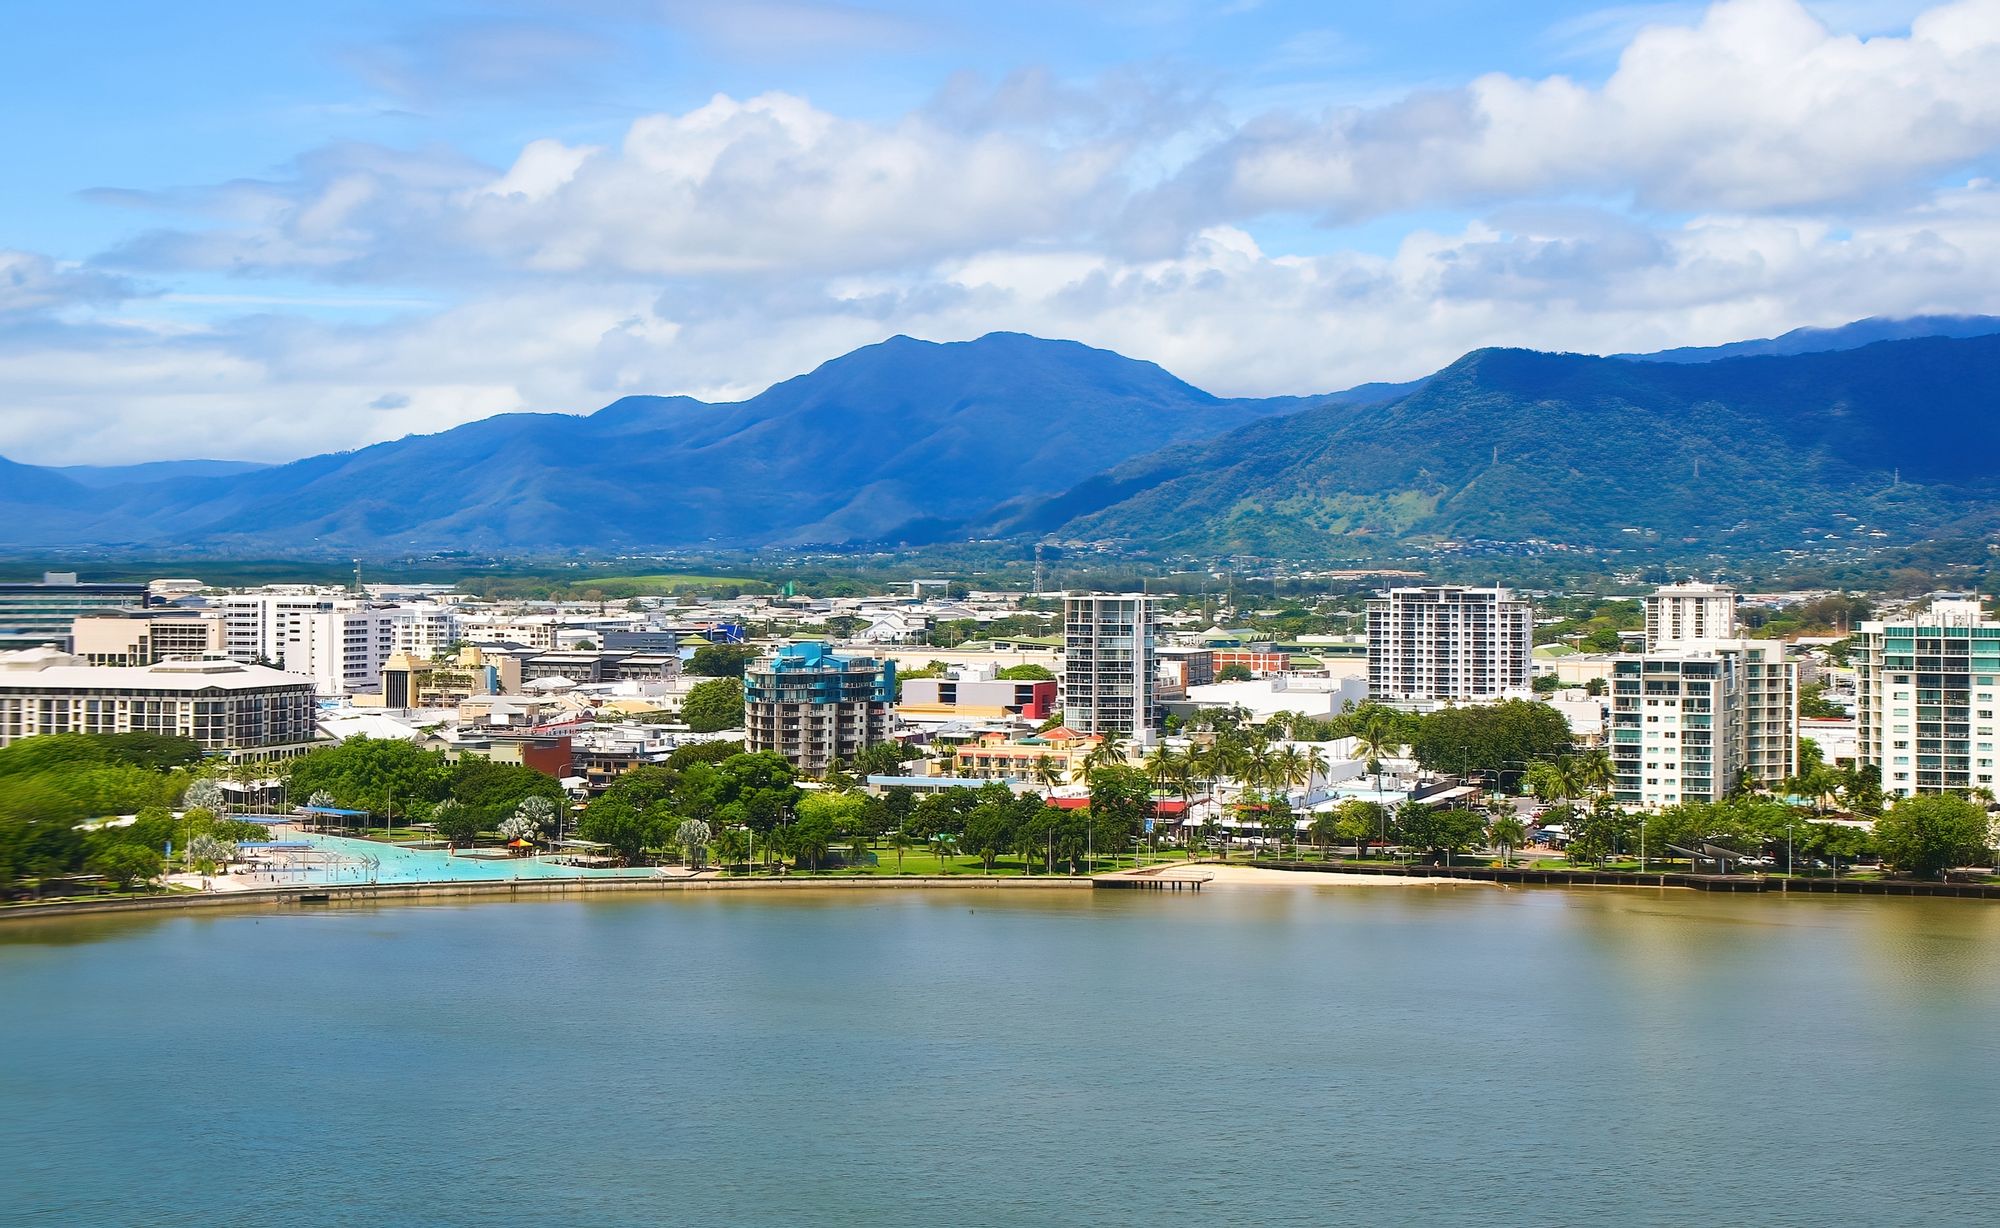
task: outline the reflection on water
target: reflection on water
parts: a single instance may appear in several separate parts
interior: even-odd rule
[[[1982,1219],[1995,1162],[1996,910],[1979,902],[1394,887],[1149,893],[864,892],[726,893],[73,919],[0,928],[0,1201],[27,1222],[955,1224],[1021,1223],[1964,1222]]]

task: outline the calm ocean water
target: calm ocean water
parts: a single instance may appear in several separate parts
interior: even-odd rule
[[[1994,1222],[2000,1205],[2000,908],[1969,901],[1711,898],[1682,893],[1362,888],[1040,895],[956,892],[711,895],[125,919],[0,927],[0,1222],[12,1224],[1621,1224],[1949,1224]]]

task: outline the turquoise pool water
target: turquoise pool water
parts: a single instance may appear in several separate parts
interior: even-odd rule
[[[585,868],[526,858],[486,859],[457,855],[441,850],[414,849],[365,840],[323,834],[300,833],[281,836],[285,841],[308,844],[315,850],[335,855],[339,860],[330,864],[303,866],[280,871],[274,881],[320,885],[462,881],[496,881],[554,878],[601,877],[651,877],[655,872],[649,868]]]

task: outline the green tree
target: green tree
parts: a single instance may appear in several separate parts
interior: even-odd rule
[[[1432,860],[1448,860],[1450,855],[1467,851],[1481,838],[1486,824],[1477,812],[1460,808],[1434,807],[1410,801],[1399,808],[1398,819],[1405,844],[1425,850]]]
[[[1253,672],[1247,665],[1240,663],[1229,663],[1216,673],[1217,682],[1248,681],[1253,680],[1255,676]]]
[[[1527,841],[1526,825],[1512,812],[1494,817],[1487,825],[1486,834],[1489,841],[1501,850],[1503,866],[1511,865],[1511,853]]]
[[[659,803],[648,804],[633,795],[614,796],[613,789],[588,804],[579,822],[579,831],[583,838],[609,846],[628,864],[642,860],[647,849],[661,844],[665,836]]]
[[[530,798],[538,799],[552,808],[566,799],[557,780],[524,765],[497,763],[480,756],[467,754],[452,769],[450,793],[485,829],[495,828],[505,818],[514,813]]]
[[[1418,763],[1428,771],[1444,773],[1483,767],[1499,770],[1511,762],[1525,762],[1553,755],[1569,746],[1571,735],[1565,717],[1546,704],[1525,700],[1510,700],[1499,704],[1444,708],[1422,717],[1409,744]]]
[[[755,650],[745,646],[722,644],[696,646],[688,665],[688,673],[711,678],[742,678],[749,662],[755,658]]]
[[[477,815],[454,799],[445,799],[432,806],[429,820],[435,832],[453,848],[462,843],[469,843],[476,840],[483,827]]]
[[[963,846],[982,858],[984,873],[992,874],[996,857],[1010,848],[1015,840],[1017,823],[1012,808],[1003,803],[985,802],[976,807],[967,818]]]
[[[1940,878],[1945,870],[1975,860],[1989,845],[1989,829],[1985,808],[1965,798],[1948,795],[1925,795],[1898,800],[1874,825],[1874,841],[1884,859],[1908,875],[1928,879]]]
[[[744,697],[741,679],[726,676],[699,683],[690,689],[682,704],[682,719],[694,732],[712,732],[743,727],[744,719]]]
[[[86,865],[90,872],[102,875],[111,880],[122,890],[129,890],[138,882],[154,880],[163,872],[164,864],[160,850],[133,843],[115,843],[99,849],[89,855]]]
[[[790,850],[799,867],[817,871],[838,833],[832,818],[822,812],[804,813],[787,830]]]
[[[710,826],[701,820],[690,818],[684,820],[675,828],[673,843],[682,850],[688,867],[696,869],[702,868],[704,855],[712,837]]]
[[[995,672],[995,678],[999,680],[1026,681],[1055,681],[1055,674],[1044,666],[1032,663],[1026,663],[1001,669]]]

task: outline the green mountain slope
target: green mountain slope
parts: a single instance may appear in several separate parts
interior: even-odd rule
[[[1885,342],[1847,351],[1676,364],[1506,350],[1476,351],[1435,376],[1417,392],[1386,407],[1325,406],[1243,427],[1219,438],[1138,457],[1044,505],[1067,513],[1056,525],[1017,513],[1011,523],[1067,537],[1142,541],[1162,549],[1304,557],[1353,554],[1381,544],[1477,539],[1611,546],[1650,543],[1677,548],[1766,549],[1878,531],[1900,540],[1986,523],[2000,510],[2000,337]]]

